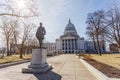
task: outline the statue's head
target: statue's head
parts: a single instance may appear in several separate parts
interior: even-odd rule
[[[42,27],[42,22],[40,22],[40,26]]]

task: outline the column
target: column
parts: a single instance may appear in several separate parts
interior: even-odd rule
[[[75,53],[75,39],[73,39],[73,47]]]
[[[72,48],[71,46],[72,50],[73,53],[73,39],[70,41],[72,41],[71,45],[72,43]]]
[[[77,52],[77,39],[75,39],[75,49]]]
[[[65,38],[65,53],[67,50],[67,40]]]
[[[64,52],[65,48],[65,40],[63,38],[62,43],[62,49]]]
[[[69,50],[71,54],[71,38],[69,41],[70,46],[69,44],[70,49]]]
[[[66,49],[66,47],[65,38],[64,40],[64,53]]]
[[[70,38],[70,50],[72,53],[72,40]]]
[[[69,43],[67,38],[67,52],[69,52]]]
[[[64,45],[64,40],[62,40],[62,51],[64,50],[64,46],[63,43]]]

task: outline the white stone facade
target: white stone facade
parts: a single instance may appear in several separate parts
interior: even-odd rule
[[[46,44],[44,44],[46,48],[47,46],[47,50],[48,56],[50,54],[54,55],[54,54],[56,51],[56,43],[45,43]]]
[[[50,48],[51,49],[52,52],[57,52],[72,53],[83,52],[87,52],[87,51],[91,52],[94,51],[92,52],[96,51],[94,49],[94,45],[92,41],[85,41],[84,38],[80,37],[79,36],[77,33],[77,32],[74,25],[72,24],[70,20],[69,21],[65,28],[63,35],[60,36],[59,39],[56,39],[55,43],[49,43],[49,45],[45,46],[48,48],[48,52]],[[52,47],[54,46],[56,48],[51,48]]]

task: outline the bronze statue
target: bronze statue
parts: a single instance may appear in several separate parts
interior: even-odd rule
[[[42,25],[42,23],[40,23],[40,27],[38,27],[36,34],[36,36],[39,41],[39,44],[41,48],[43,42],[44,36],[46,33],[45,29]]]

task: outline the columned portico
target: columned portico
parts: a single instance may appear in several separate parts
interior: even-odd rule
[[[62,48],[63,52],[68,53],[72,53],[76,51],[77,50],[77,46],[76,39],[63,39],[62,42]]]

